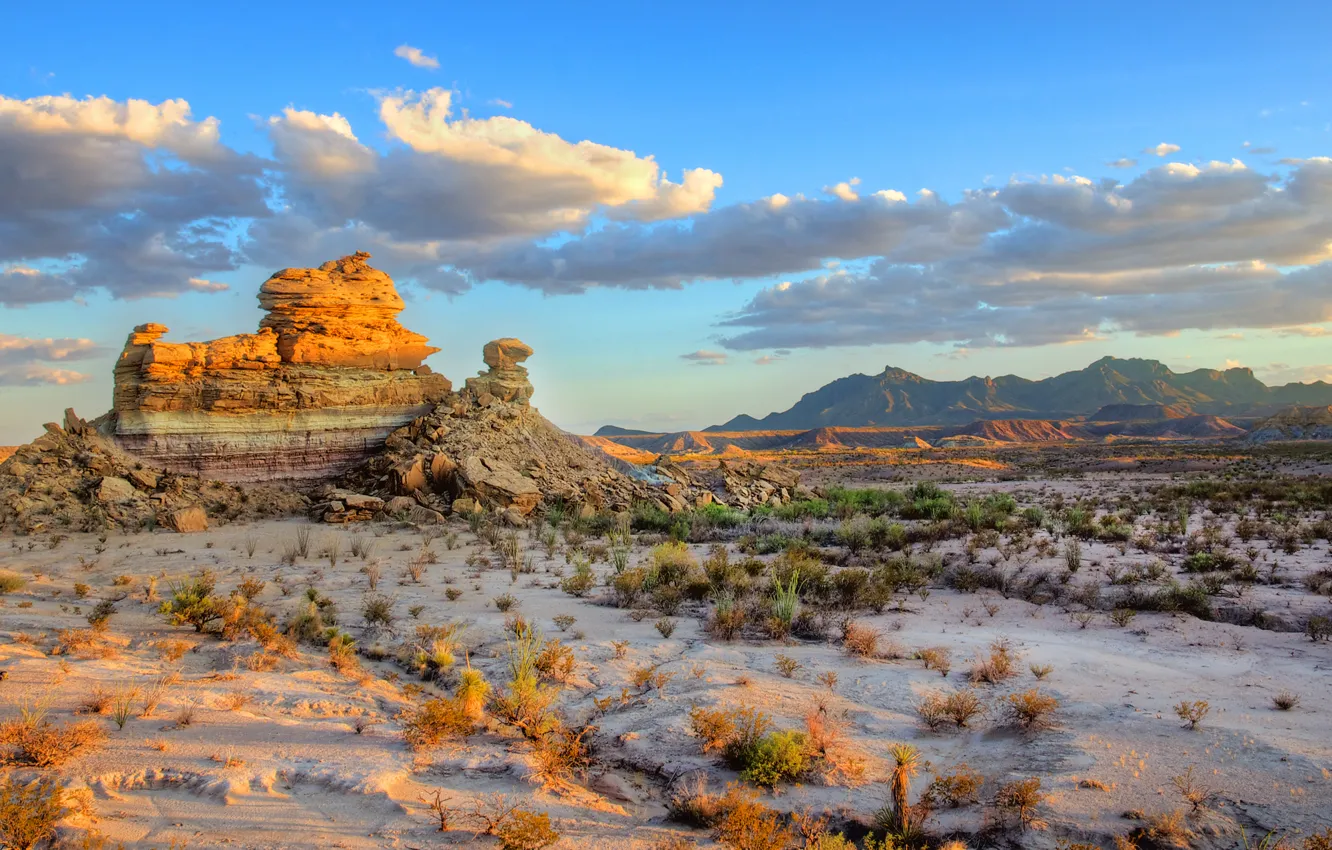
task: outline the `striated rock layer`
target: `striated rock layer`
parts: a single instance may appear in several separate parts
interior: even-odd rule
[[[256,334],[243,334],[205,342],[170,343],[160,339],[169,329],[159,324],[139,325],[130,335],[115,370],[114,408],[103,428],[126,450],[166,469],[226,481],[316,480],[332,477],[360,463],[382,447],[390,432],[433,409],[452,389],[450,382],[421,363],[437,349],[395,321],[404,306],[389,276],[366,265],[370,255],[360,252],[314,269],[284,269],[262,285],[258,300],[268,312]]]

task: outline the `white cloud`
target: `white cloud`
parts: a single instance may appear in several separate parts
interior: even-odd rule
[[[1182,149],[1177,145],[1164,142],[1154,146],[1145,149],[1141,152],[1161,157],[1164,157],[1177,152]]]
[[[514,108],[512,102],[498,98],[488,101],[489,105],[497,106],[501,108],[508,109]]]
[[[419,48],[404,44],[395,48],[394,55],[407,61],[415,67],[433,70],[440,68],[440,64],[437,58],[426,54]]]
[[[41,361],[62,362],[86,359],[104,354],[91,340],[70,338],[54,339],[35,339],[0,333],[0,386],[30,386],[79,383],[89,380],[88,376],[72,370],[49,365]]]
[[[87,382],[90,376],[75,371],[47,366],[42,364],[31,364],[23,366],[0,368],[0,386],[25,386],[64,385]]]
[[[121,298],[187,290],[189,278],[236,268],[238,260],[227,231],[236,220],[267,216],[260,159],[235,153],[220,143],[217,119],[193,120],[185,100],[117,102],[105,97],[74,98],[64,95],[22,100],[0,96],[0,212],[0,299],[7,306],[65,300],[98,288]]]
[[[717,366],[726,364],[728,357],[727,353],[707,350],[699,350],[697,351],[680,355],[680,359],[692,362],[696,365],[707,366]]]
[[[823,192],[838,198],[844,201],[854,201],[859,199],[859,194],[853,187],[858,186],[861,182],[860,178],[852,178],[848,181],[840,182],[832,186],[824,186]]]

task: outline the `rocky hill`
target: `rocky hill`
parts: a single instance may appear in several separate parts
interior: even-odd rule
[[[1261,443],[1292,440],[1332,440],[1332,406],[1293,406],[1255,424],[1250,430],[1246,439],[1253,443]]]
[[[1267,413],[1284,405],[1332,404],[1332,386],[1324,382],[1267,387],[1246,368],[1175,372],[1156,360],[1104,358],[1084,368],[1037,381],[1012,375],[997,377],[973,377],[958,381],[934,381],[891,366],[876,376],[858,374],[839,379],[803,396],[792,408],[757,419],[744,414],[706,431],[804,430],[826,426],[890,426],[963,424],[978,419],[1031,419],[1060,420],[1086,418],[1109,406],[1132,406],[1131,418],[1140,418],[1140,406],[1150,406],[1164,418],[1187,412],[1223,416]]]

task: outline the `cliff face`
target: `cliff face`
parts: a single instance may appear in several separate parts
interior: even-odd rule
[[[368,254],[358,253],[313,269],[283,269],[261,286],[259,301],[268,312],[257,332],[205,342],[170,343],[159,340],[169,329],[157,324],[140,325],[131,333],[116,367],[113,415],[105,428],[125,450],[166,469],[226,481],[316,480],[338,475],[377,451],[392,431],[428,411],[451,392],[451,383],[421,363],[437,349],[395,321],[404,305],[388,275],[367,266]]]

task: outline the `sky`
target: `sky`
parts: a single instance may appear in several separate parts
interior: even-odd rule
[[[479,370],[485,341],[515,335],[530,344],[534,403],[561,427],[587,434],[602,424],[677,431],[780,410],[832,379],[894,365],[937,380],[1013,373],[1035,378],[1082,367],[1104,355],[1157,358],[1177,370],[1246,366],[1268,383],[1331,379],[1332,270],[1332,6],[1322,3],[545,3],[95,4],[47,2],[9,7],[0,84],[0,445],[29,441],[67,406],[90,418],[110,408],[114,360],[134,324],[162,322],[178,342],[254,331],[261,314],[254,295],[268,274],[365,250],[397,281],[408,306],[399,320],[443,349],[428,362],[457,383]]]

